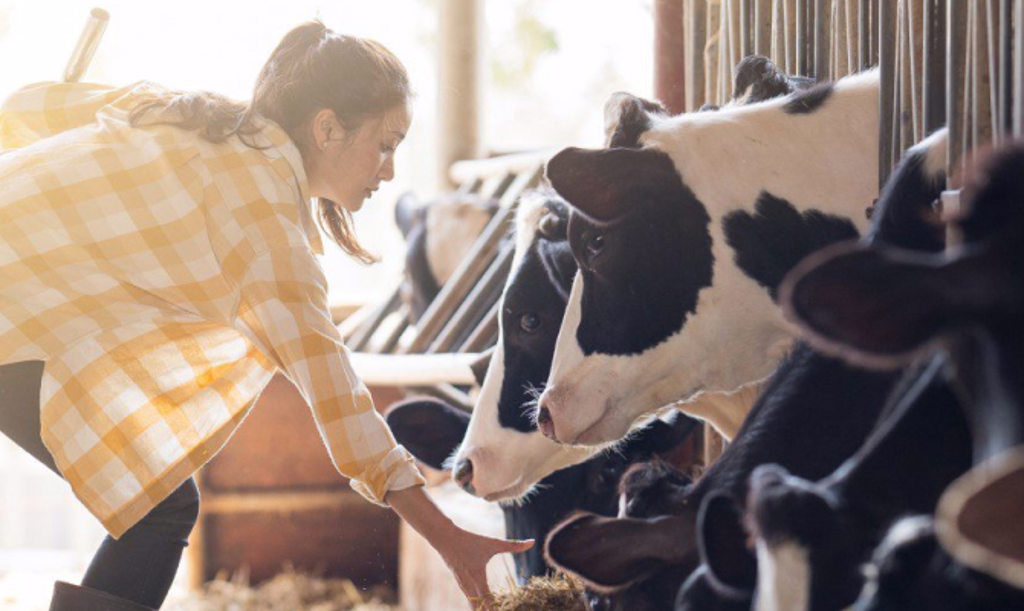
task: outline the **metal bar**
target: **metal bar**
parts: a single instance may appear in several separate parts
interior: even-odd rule
[[[754,12],[752,29],[754,38],[753,45],[753,53],[769,57],[771,51],[772,5],[764,0],[758,0],[753,3]]]
[[[347,339],[347,343],[350,349],[358,351],[364,349],[385,318],[397,309],[400,304],[400,288],[396,288],[384,303],[380,305],[368,319]]]
[[[924,7],[923,52],[923,73],[922,100],[924,127],[924,133],[929,134],[946,124],[946,96],[945,92],[946,82],[946,53],[944,48],[946,23],[945,18],[945,0],[926,0]]]
[[[880,43],[879,55],[880,77],[879,106],[879,188],[883,186],[891,169],[893,150],[893,139],[899,124],[892,119],[896,106],[895,89],[896,69],[895,37],[896,3],[883,3],[878,36]]]
[[[859,70],[867,69],[871,65],[870,56],[870,32],[871,28],[870,19],[870,0],[859,0],[858,10],[858,62]]]
[[[693,112],[706,102],[705,81],[704,50],[707,38],[707,21],[705,0],[686,0],[685,10],[686,20],[684,24],[685,42],[685,51],[687,62],[685,77],[687,82],[684,88],[686,99],[686,110]]]
[[[70,57],[63,74],[63,81],[68,82],[78,82],[90,64],[101,41],[106,28],[109,22],[109,13],[101,8],[93,8],[90,13],[79,39]]]
[[[685,86],[686,82],[685,39],[683,32],[683,0],[654,0],[654,42],[655,52],[654,71],[655,95],[673,115],[685,112]]]
[[[753,15],[753,0],[740,0],[739,7],[740,59],[744,58],[753,53],[754,45],[754,37],[751,19]]]
[[[796,73],[803,76],[809,75],[809,67],[810,63],[807,54],[807,27],[809,3],[810,0],[797,0],[796,5],[796,14],[795,21],[796,25],[795,54]]]
[[[499,313],[501,305],[501,300],[499,299],[471,333],[459,348],[459,352],[481,352],[493,345],[497,339],[499,323]]]
[[[964,100],[962,95],[963,79],[965,64],[966,38],[964,28],[967,15],[967,4],[961,0],[946,0],[946,106],[948,131],[947,171],[947,183],[950,188],[958,188],[960,176],[956,166],[960,158],[960,149],[963,143]]]
[[[462,302],[449,321],[426,350],[429,353],[444,352],[450,350],[459,338],[473,328],[496,301],[507,278],[512,263],[513,245],[507,242],[501,247],[494,261]]]
[[[813,39],[814,75],[817,80],[827,80],[829,76],[829,68],[831,64],[829,42],[832,29],[832,22],[830,6],[832,0],[815,0],[814,22],[812,27]]]
[[[1017,137],[1024,135],[1024,0],[1016,0],[1012,8],[1013,32],[1012,101],[1012,134]]]
[[[998,84],[997,88],[998,120],[998,133],[1003,137],[1011,132],[1012,125],[1011,109],[1012,99],[1012,73],[1011,56],[1012,52],[1011,23],[1012,17],[1010,0],[999,0],[998,53]]]

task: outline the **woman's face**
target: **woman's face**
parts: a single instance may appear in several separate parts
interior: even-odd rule
[[[352,212],[360,210],[364,200],[372,195],[381,182],[391,180],[394,175],[394,154],[397,147],[403,140],[411,123],[411,114],[406,104],[400,104],[379,115],[366,120],[354,131],[346,131],[337,120],[332,110],[320,110],[313,119],[313,149],[306,157],[305,164],[312,196],[330,199]]]

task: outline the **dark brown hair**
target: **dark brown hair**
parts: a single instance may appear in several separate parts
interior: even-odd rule
[[[305,128],[316,113],[325,108],[332,110],[347,132],[352,133],[365,121],[408,101],[411,95],[407,72],[396,56],[377,41],[335,33],[319,21],[311,21],[295,27],[285,35],[259,73],[252,98],[248,103],[240,103],[211,92],[179,92],[168,98],[144,102],[132,110],[131,121],[136,125],[148,111],[156,108],[168,110],[177,118],[167,121],[185,129],[198,130],[207,141],[220,142],[235,134],[248,145],[257,148],[251,137],[260,131],[259,115],[271,120],[282,127],[304,155],[311,149]],[[377,259],[359,244],[354,232],[350,212],[331,200],[319,197],[317,205],[322,226],[345,252],[365,264]]]

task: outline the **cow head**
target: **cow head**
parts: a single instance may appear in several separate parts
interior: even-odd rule
[[[561,443],[589,445],[611,442],[626,433],[637,418],[671,401],[693,401],[703,392],[731,392],[767,377],[792,340],[773,299],[782,276],[803,257],[826,244],[855,237],[867,223],[864,212],[873,195],[871,172],[856,181],[851,175],[876,167],[876,143],[867,139],[832,155],[819,150],[797,166],[790,159],[764,153],[766,142],[808,138],[800,120],[824,121],[830,87],[807,99],[804,91],[794,97],[669,118],[647,109],[642,101],[619,95],[606,110],[618,125],[604,150],[564,149],[547,163],[547,177],[556,191],[572,205],[567,231],[571,250],[579,265],[559,334],[554,362],[536,417],[543,432]],[[833,111],[850,106],[843,116],[860,115],[867,126],[877,122],[877,77],[867,76],[835,87]],[[831,189],[804,188],[799,176],[839,174],[842,186],[830,178]],[[740,173],[732,172],[740,158],[748,165]],[[854,149],[852,161],[838,162]],[[789,151],[795,160],[805,153]]]
[[[467,432],[455,460],[455,478],[465,489],[489,500],[507,500],[519,498],[546,475],[594,455],[595,451],[559,447],[538,432],[530,411],[550,369],[555,340],[576,266],[566,240],[567,206],[552,192],[535,192],[522,197],[517,213],[515,250],[512,267],[499,307],[499,339],[489,363]]]

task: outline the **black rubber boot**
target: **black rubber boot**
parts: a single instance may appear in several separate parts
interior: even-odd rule
[[[50,611],[156,611],[152,608],[142,605],[132,601],[126,600],[96,589],[71,584],[57,580],[55,584],[53,597],[51,601]]]

